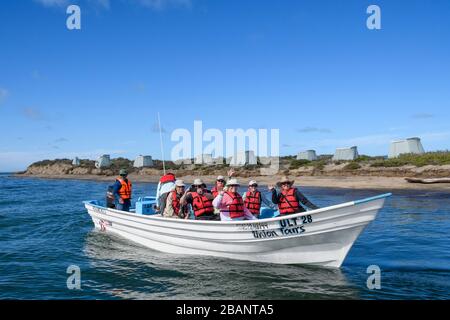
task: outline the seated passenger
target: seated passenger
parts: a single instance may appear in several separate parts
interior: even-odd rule
[[[207,190],[204,182],[200,179],[195,179],[194,183],[190,189],[180,200],[181,205],[191,204],[196,220],[218,220],[218,216],[214,212],[214,208],[212,204],[213,199],[213,195]]]
[[[294,181],[285,176],[276,184],[281,187],[281,191],[282,192],[278,193],[272,184],[268,186],[269,190],[272,191],[272,201],[274,204],[278,204],[280,215],[285,215],[297,213],[307,211],[299,204],[302,204],[312,209],[317,209],[319,208],[312,203],[296,188],[292,187],[294,182]]]
[[[187,207],[186,205],[182,206],[180,202],[181,197],[185,194],[185,185],[183,180],[176,180],[175,185],[175,189],[168,193],[165,208],[163,214],[164,217],[173,218],[185,218],[188,213]]]
[[[161,177],[157,187],[156,198],[156,206],[155,210],[161,212],[159,213],[163,213],[165,208],[167,197],[169,192],[171,192],[175,187],[175,183],[176,179],[174,174],[172,173],[168,173]]]
[[[259,218],[261,207],[263,203],[268,207],[276,210],[276,206],[271,201],[266,198],[266,196],[257,189],[258,186],[256,180],[251,180],[249,183],[248,190],[243,196],[244,204],[247,209],[257,218]]]
[[[239,184],[237,180],[233,178],[228,181],[226,185],[226,191],[221,191],[218,196],[214,199],[213,203],[214,207],[220,210],[220,220],[254,220],[256,219],[249,210],[245,207],[244,202],[238,191]]]

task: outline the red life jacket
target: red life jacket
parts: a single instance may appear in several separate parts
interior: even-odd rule
[[[180,212],[181,205],[180,203],[181,195],[176,192],[176,190],[174,190],[171,192],[172,196],[172,206],[174,209],[175,214],[178,216]],[[184,206],[183,208],[183,212],[186,213],[187,213],[186,207]]]
[[[296,188],[291,188],[285,192],[284,189],[281,193],[278,206],[280,214],[290,214],[300,212],[300,205],[295,195],[297,190]]]
[[[214,198],[218,196],[219,192],[215,186],[211,191],[211,192],[214,197]]]
[[[232,199],[233,200],[231,204],[229,204],[227,209],[226,212],[229,212],[230,218],[239,218],[244,216],[244,202],[242,198],[239,193],[232,193],[227,191],[226,194],[228,194]]]
[[[176,179],[174,174],[170,173],[167,173],[167,174],[163,176],[160,178],[160,182],[161,184],[169,182],[175,182]]]
[[[205,193],[201,194],[201,195],[196,192],[191,192],[193,199],[192,208],[193,206],[194,213],[196,217],[203,215],[210,215],[214,213],[214,208],[212,204],[212,200],[208,199],[205,194]]]
[[[259,215],[260,214],[261,202],[261,193],[257,190],[254,195],[249,191],[247,191],[244,203],[245,203],[245,207],[253,214],[255,215]]]
[[[121,183],[121,187],[118,191],[119,196],[124,200],[126,200],[131,199],[132,189],[132,185],[131,183],[127,178],[126,181],[121,177],[117,178],[117,180]]]

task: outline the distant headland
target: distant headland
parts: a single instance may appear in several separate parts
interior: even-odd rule
[[[260,184],[273,183],[282,175],[288,175],[294,178],[299,186],[389,189],[412,189],[423,188],[450,189],[450,184],[428,185],[409,184],[404,178],[433,179],[450,177],[450,151],[442,151],[419,154],[402,154],[395,158],[359,156],[352,160],[336,160],[330,155],[324,155],[312,160],[298,159],[298,156],[285,156],[279,158],[279,169],[276,175],[262,175],[260,170],[263,166],[258,159],[254,165],[247,164],[240,166],[233,166],[236,175],[244,186],[249,178],[256,178]],[[159,160],[152,160],[148,166],[141,164],[136,167],[136,162],[125,158],[110,159],[107,166],[99,167],[95,160],[81,159],[74,160],[66,159],[44,160],[33,163],[23,172],[16,173],[16,176],[64,179],[88,179],[109,181],[115,177],[121,168],[127,168],[131,180],[139,182],[157,182],[162,174],[163,170],[163,163]],[[173,172],[177,177],[182,178],[188,183],[196,177],[201,177],[208,183],[212,183],[217,175],[225,175],[230,168],[230,164],[185,164],[166,161],[165,166],[167,171]]]

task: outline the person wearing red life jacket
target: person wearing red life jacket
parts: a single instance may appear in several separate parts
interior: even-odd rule
[[[115,207],[116,205],[117,210],[125,211],[129,211],[131,205],[132,187],[131,181],[127,180],[128,173],[126,169],[121,169],[119,173],[119,177],[117,178],[113,187],[113,194],[116,202]]]
[[[218,220],[218,216],[215,214],[213,205],[212,204],[214,198],[210,191],[206,189],[206,184],[200,179],[195,179],[193,184],[191,187],[180,200],[181,205],[185,205],[190,204],[193,210],[194,214],[196,220]],[[186,219],[189,217],[187,215]]]
[[[226,185],[226,190],[221,191],[218,196],[214,199],[213,203],[214,207],[220,210],[220,220],[254,220],[256,219],[249,210],[245,207],[244,202],[241,196],[238,192],[239,184],[237,179],[229,179]]]
[[[173,218],[185,218],[188,213],[187,206],[182,206],[180,201],[182,197],[185,193],[185,185],[183,180],[176,180],[175,184],[175,188],[170,192],[168,194],[165,207],[163,214],[164,217]]]
[[[272,202],[278,205],[278,209],[280,213],[280,216],[292,214],[306,211],[303,205],[311,209],[318,209],[318,207],[309,201],[298,189],[293,187],[294,181],[289,179],[288,177],[284,176],[277,184],[281,189],[279,193],[276,190],[273,185],[269,185],[269,190],[272,191]]]
[[[224,176],[220,175],[219,175],[216,180],[215,185],[211,190],[211,192],[214,197],[214,198],[218,196],[219,192],[223,190],[225,185],[225,180]]]
[[[248,185],[248,190],[243,196],[244,204],[247,209],[257,218],[259,218],[261,208],[263,204],[267,207],[274,209],[276,209],[276,205],[275,205],[269,200],[266,197],[263,193],[258,190],[258,185],[255,180],[251,180]]]

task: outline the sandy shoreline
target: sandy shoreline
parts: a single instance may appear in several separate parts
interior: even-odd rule
[[[295,179],[295,185],[299,186],[314,187],[356,189],[368,189],[395,190],[423,190],[450,191],[450,183],[427,184],[413,183],[409,183],[402,177],[388,177],[366,176],[296,176],[291,179]],[[89,180],[100,181],[113,181],[116,176],[82,175],[30,175],[16,174],[15,177],[32,178],[55,179]],[[155,183],[159,181],[160,176],[152,175],[136,175],[132,174],[128,177],[134,182],[149,182]],[[206,176],[187,176],[177,177],[183,179],[187,183],[191,183],[196,178],[202,178],[207,184],[212,184],[217,176],[208,175]],[[255,178],[261,186],[275,183],[281,177],[277,176],[260,176]],[[243,186],[251,179],[237,176],[237,178]]]

